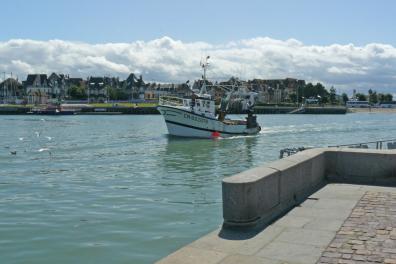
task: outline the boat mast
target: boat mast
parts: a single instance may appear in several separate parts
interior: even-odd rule
[[[203,62],[202,60],[200,64],[203,69],[203,77],[202,75],[203,81],[203,85],[201,86],[200,93],[202,95],[207,93],[206,86],[206,71],[209,65],[208,60],[210,57],[211,56],[207,56],[204,60]]]

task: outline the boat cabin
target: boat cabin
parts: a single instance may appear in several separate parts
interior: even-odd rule
[[[216,113],[215,112],[215,101],[208,98],[196,97],[198,98],[187,99],[183,99],[183,106],[192,110],[195,114],[202,115],[206,117],[215,118]]]

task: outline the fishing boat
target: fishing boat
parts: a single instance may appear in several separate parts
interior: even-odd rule
[[[242,94],[237,85],[231,85],[231,87],[222,87],[227,91],[226,96],[221,102],[220,107],[217,112],[214,98],[207,92],[208,85],[206,79],[206,72],[208,65],[209,55],[201,65],[203,69],[203,80],[202,85],[198,92],[193,91],[192,96],[188,98],[184,98],[164,96],[159,97],[159,104],[157,108],[165,120],[169,134],[174,136],[187,137],[207,138],[228,137],[242,135],[253,135],[258,133],[262,129],[257,122],[257,118],[253,113],[254,98],[255,94],[251,92],[244,92],[243,94],[247,99],[247,116],[244,120],[234,119],[230,119],[226,117],[231,95]]]

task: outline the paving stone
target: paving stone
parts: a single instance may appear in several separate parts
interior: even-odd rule
[[[376,255],[370,255],[372,256],[368,256],[367,259],[369,261],[373,262],[382,263],[383,261],[383,257]]]
[[[301,244],[288,243],[284,242],[272,242],[265,247],[256,254],[257,256],[272,259],[278,260],[289,263],[290,262],[294,262],[307,264],[312,263],[316,263],[320,257],[324,248],[315,246],[309,246]]]
[[[355,254],[360,255],[369,255],[372,253],[370,251],[366,250],[356,250]]]
[[[361,261],[365,261],[366,259],[366,257],[361,255],[353,255],[352,258],[354,260]]]
[[[274,241],[282,242],[286,242],[298,244],[305,244],[315,246],[319,246],[326,247],[335,236],[335,232],[326,231],[320,230],[298,229],[293,228],[289,228],[281,233]]]
[[[313,220],[312,218],[302,217],[296,216],[292,217],[288,217],[286,214],[286,216],[279,220],[274,223],[275,226],[292,227],[297,228],[302,227],[306,224]]]
[[[243,239],[243,234],[242,232],[239,238],[238,232],[233,232],[231,231],[224,236],[228,237],[232,237],[233,239],[222,238],[219,234],[221,231],[220,229],[213,232],[197,240],[190,244],[190,246],[197,248],[209,250],[213,250],[226,253],[233,254],[253,255],[254,254],[280,234],[284,229],[283,227],[275,226],[270,225],[258,234],[248,239]]]
[[[392,253],[396,254],[396,248],[383,248],[383,250],[382,251],[386,253]]]
[[[227,257],[220,262],[219,264],[281,264],[282,262],[275,260],[268,259],[255,256],[250,256],[235,254],[237,255],[232,255]]]
[[[360,250],[365,249],[365,246],[363,245],[353,245],[352,248],[354,250]]]
[[[356,264],[356,262],[352,260],[340,259],[339,259],[337,263],[342,264]]]
[[[343,248],[338,251],[338,252],[346,254],[353,254],[354,252],[354,250],[350,249]]]
[[[318,262],[318,264],[320,263],[321,264],[336,264],[338,262],[336,258],[322,257],[321,257]]]
[[[335,233],[335,232],[339,230],[342,225],[344,221],[339,219],[329,219],[325,221],[322,221],[324,220],[320,218],[317,218],[313,219],[309,222],[305,224],[303,228],[317,230],[331,231]],[[352,231],[345,231],[348,232],[354,232]]]
[[[321,256],[331,258],[332,262],[336,257],[338,263],[381,263],[396,264],[396,217],[390,213],[396,211],[396,194],[389,192],[367,191],[356,205],[337,233],[335,237]],[[338,258],[337,252],[341,255]]]
[[[217,263],[227,256],[224,253],[208,250],[199,249],[187,246],[162,259],[157,264],[200,264],[202,263],[213,264]]]
[[[352,255],[350,254],[342,254],[341,258],[344,259],[351,259]]]

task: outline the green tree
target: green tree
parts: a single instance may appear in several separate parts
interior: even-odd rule
[[[381,93],[379,93],[377,97],[379,102],[383,102],[387,100],[385,100],[385,95]]]
[[[372,91],[370,88],[369,93],[369,103],[374,104],[378,102],[378,99],[376,91]]]
[[[308,83],[303,87],[299,87],[298,92],[298,101],[301,102],[302,102],[302,97],[309,98],[317,98],[319,95],[321,98],[321,102],[323,103],[327,103],[328,101],[329,93],[321,83],[318,83],[314,85],[312,83]]]
[[[128,96],[126,92],[123,90],[115,87],[109,86],[107,88],[108,98],[111,100],[128,100]]]
[[[388,102],[393,101],[393,95],[389,93],[387,93],[386,95],[385,93],[384,100]]]
[[[329,98],[326,94],[326,96],[321,97],[321,103],[323,104],[327,104],[329,102]]]
[[[342,100],[345,105],[347,101],[349,101],[348,95],[346,93],[342,93]]]
[[[68,93],[72,100],[73,99],[79,99],[77,100],[86,99],[87,97],[87,95],[86,90],[84,86],[83,86],[74,85],[69,88]]]
[[[108,98],[111,100],[117,100],[118,98],[117,99],[117,94],[116,90],[112,87],[111,86],[107,86],[106,89]]]
[[[356,93],[356,98],[360,101],[367,101],[367,96],[363,94],[360,93]]]
[[[293,93],[289,95],[289,98],[292,103],[295,103],[297,98],[297,95],[294,93]]]
[[[336,91],[334,87],[333,86],[330,88],[329,99],[331,104],[335,104],[336,100]]]

